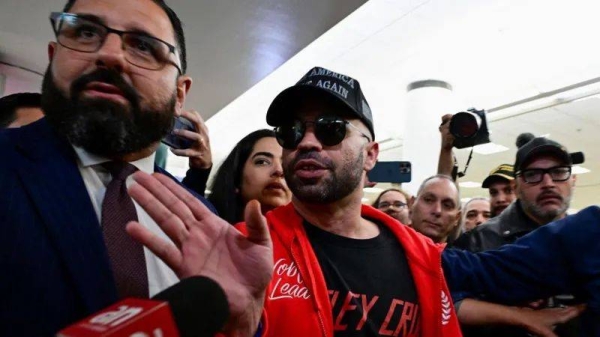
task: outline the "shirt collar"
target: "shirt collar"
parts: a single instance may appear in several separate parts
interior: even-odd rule
[[[79,160],[80,165],[83,167],[89,167],[101,164],[110,161],[110,159],[91,153],[80,147],[73,146]],[[151,155],[129,163],[133,165],[138,169],[143,172],[150,174],[154,173],[155,151]]]

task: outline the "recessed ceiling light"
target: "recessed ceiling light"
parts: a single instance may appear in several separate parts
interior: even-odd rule
[[[369,202],[369,199],[367,198],[362,198],[361,201],[362,202],[364,203]]]
[[[567,210],[567,214],[571,215],[576,214],[579,210],[574,208],[570,208]]]
[[[374,187],[367,187],[362,190],[366,193],[380,193],[384,191],[385,190],[380,188]]]
[[[509,150],[510,149],[506,147],[498,144],[492,143],[488,143],[486,144],[478,145],[473,148],[474,152],[479,154],[486,155],[502,152]]]
[[[460,187],[467,188],[479,188],[481,187],[481,183],[479,182],[467,181],[465,182],[460,182],[459,185]]]
[[[579,165],[576,165],[572,167],[572,174],[583,174],[591,172],[592,171]]]

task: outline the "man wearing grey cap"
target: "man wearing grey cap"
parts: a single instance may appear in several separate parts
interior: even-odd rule
[[[583,163],[583,155],[579,153],[570,154],[561,144],[543,137],[534,137],[530,134],[521,134],[517,141],[518,150],[514,167],[515,175],[515,188],[517,196],[517,200],[508,206],[501,214],[462,236],[455,242],[456,247],[476,252],[497,248],[505,244],[511,243],[520,237],[545,224],[564,217],[569,207],[577,176],[571,175],[572,165]]]

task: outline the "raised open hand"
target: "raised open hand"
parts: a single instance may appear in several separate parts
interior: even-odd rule
[[[243,335],[251,334],[257,326],[261,314],[266,288],[270,281],[273,267],[273,258],[272,243],[265,219],[260,212],[260,204],[256,201],[252,201],[247,205],[245,213],[248,236],[244,236],[226,221],[215,215],[193,196],[171,179],[160,174],[149,175],[139,171],[133,176],[136,183],[129,188],[129,193],[149,214],[173,242],[164,240],[137,222],[130,222],[127,226],[127,232],[134,238],[143,244],[166,263],[181,278],[197,275],[209,277],[219,283],[227,295],[231,312],[229,328],[239,332]]]

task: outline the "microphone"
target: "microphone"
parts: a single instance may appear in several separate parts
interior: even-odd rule
[[[118,302],[60,331],[56,337],[193,337],[214,336],[223,326],[229,315],[229,309],[226,296],[222,288],[214,281],[205,277],[196,276],[185,279],[157,294],[151,300],[129,298]]]

